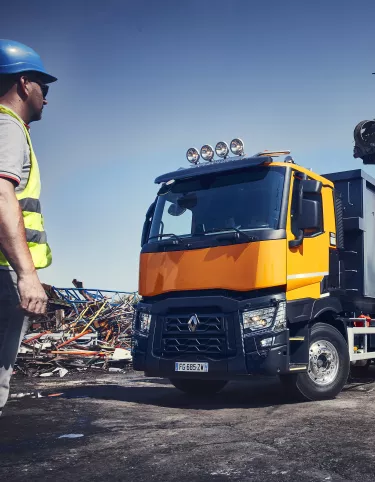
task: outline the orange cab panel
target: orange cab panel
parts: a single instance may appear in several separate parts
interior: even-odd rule
[[[218,247],[187,251],[176,251],[157,253],[142,253],[140,261],[140,270],[139,293],[143,296],[153,296],[168,292],[175,291],[214,289],[223,289],[239,291],[248,291],[256,289],[286,285],[286,240],[271,240],[244,244]]]

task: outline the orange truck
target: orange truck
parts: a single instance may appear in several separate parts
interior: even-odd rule
[[[159,176],[155,181],[160,187],[156,198],[147,212],[142,235],[139,281],[140,300],[134,317],[133,358],[134,369],[145,372],[147,377],[167,377],[175,387],[189,394],[213,394],[221,390],[229,380],[248,379],[256,375],[278,376],[291,394],[310,400],[333,398],[342,390],[351,369],[366,370],[375,355],[375,259],[373,254],[375,231],[375,180],[360,170],[319,175],[295,163],[289,151],[263,152],[247,157],[241,139],[233,139],[229,146],[222,141],[214,149],[208,145],[186,152],[191,165]]]

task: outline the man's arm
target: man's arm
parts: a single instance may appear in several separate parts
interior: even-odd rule
[[[40,282],[27,244],[22,212],[18,201],[16,197],[14,184],[10,180],[0,177],[0,248],[18,276],[18,288],[21,301],[21,306],[30,314],[42,314],[46,311],[47,298],[46,294]]]

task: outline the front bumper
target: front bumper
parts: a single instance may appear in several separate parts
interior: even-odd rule
[[[280,294],[241,301],[221,296],[212,296],[171,298],[149,304],[139,303],[138,309],[152,314],[150,330],[147,336],[134,327],[133,350],[133,366],[135,370],[142,371],[148,376],[174,378],[178,374],[178,378],[192,378],[223,379],[227,380],[244,378],[250,375],[268,375],[272,376],[289,372],[289,329],[275,332],[271,329],[248,333],[243,332],[240,313],[245,306],[254,309],[269,306],[276,301],[285,300],[285,294]],[[205,373],[175,372],[176,361],[185,362],[207,362],[210,369]],[[188,333],[185,320],[194,314],[203,321],[201,333]]]

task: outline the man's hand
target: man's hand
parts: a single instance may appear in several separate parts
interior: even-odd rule
[[[40,282],[36,273],[35,273],[24,276],[19,276],[17,281],[19,294],[21,303],[21,307],[30,315],[40,315],[46,313],[47,302],[48,298]]]

